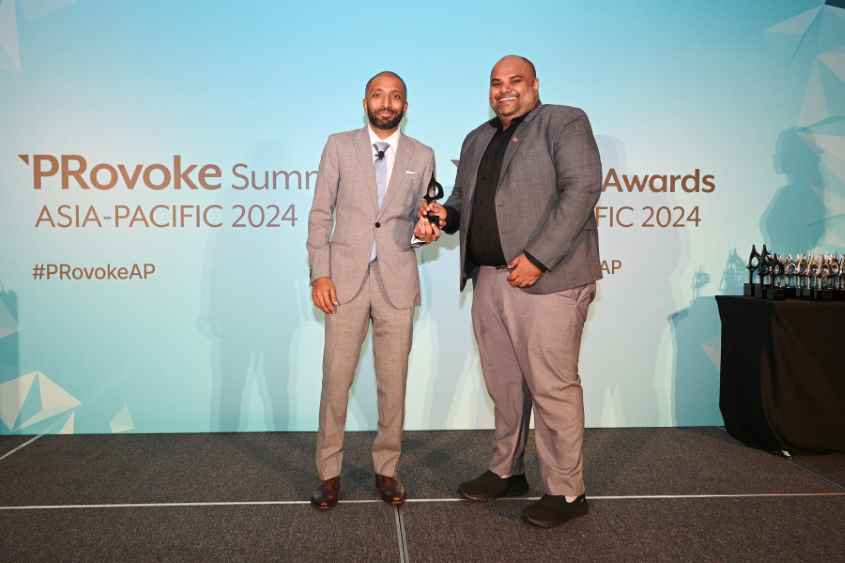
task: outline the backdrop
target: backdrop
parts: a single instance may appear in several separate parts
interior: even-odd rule
[[[403,130],[435,149],[439,177],[450,192],[463,137],[491,115],[487,102],[488,71],[503,54],[518,53],[536,62],[544,102],[579,106],[589,113],[604,164],[604,193],[596,210],[605,275],[587,324],[581,362],[588,426],[718,425],[720,327],[713,294],[741,292],[744,261],[753,242],[780,252],[842,251],[845,246],[845,25],[843,2],[796,1],[768,2],[530,2],[517,9],[512,2],[337,3],[0,0],[0,429],[3,433],[198,432],[225,430],[315,430],[320,392],[323,319],[310,303],[305,242],[320,153],[328,134],[364,125],[361,103],[365,80],[382,69],[396,70],[408,82],[410,107]],[[423,303],[417,314],[407,396],[407,429],[489,428],[493,421],[470,328],[471,290],[459,295],[457,238],[446,237],[419,253]],[[367,342],[351,397],[348,429],[375,429],[377,413],[371,346]]]

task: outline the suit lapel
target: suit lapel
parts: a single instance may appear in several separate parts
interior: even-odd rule
[[[514,156],[521,146],[520,132],[518,128],[514,133],[507,145],[503,158],[501,170],[498,181],[500,185],[507,172],[510,164]]]
[[[395,197],[406,178],[405,171],[408,169],[414,150],[413,146],[407,137],[400,140],[398,144],[398,148],[394,162],[393,168],[383,204],[382,208],[378,213],[378,217],[386,210]]]
[[[539,106],[527,114],[519,126],[518,126],[506,148],[499,177],[499,183],[500,185],[508,170],[509,166],[515,155],[518,151],[522,144],[522,139],[526,132],[530,123],[538,114],[538,109],[542,106]]]
[[[373,160],[374,149],[371,145],[367,125],[359,131],[356,137],[355,144],[355,153],[364,174],[363,181],[375,215],[379,213],[376,181]]]

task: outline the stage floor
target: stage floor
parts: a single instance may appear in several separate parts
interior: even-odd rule
[[[324,514],[312,509],[306,500],[314,486],[314,433],[168,434],[164,435],[0,436],[0,561],[628,561],[845,561],[845,455],[779,457],[741,445],[720,428],[587,429],[585,451],[590,514],[555,530],[538,530],[520,522],[519,513],[529,500],[524,498],[477,504],[456,499],[456,484],[483,472],[491,447],[492,431],[407,431],[400,473],[411,500],[398,510],[376,499],[369,456],[373,433],[347,433],[341,505]],[[534,499],[542,493],[532,438],[527,472]]]

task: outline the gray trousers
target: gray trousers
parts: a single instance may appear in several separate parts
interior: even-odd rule
[[[547,494],[576,496],[584,493],[583,460],[584,408],[578,365],[581,337],[589,305],[595,296],[595,282],[550,294],[535,295],[512,287],[507,283],[508,270],[481,266],[475,281],[472,316],[486,387],[494,403],[495,418],[494,453],[488,469],[502,477],[524,473],[524,457],[532,405],[534,410],[535,435],[544,487]]]
[[[388,300],[380,280],[377,262],[373,262],[357,295],[350,301],[339,306],[333,315],[326,315],[322,386],[316,454],[317,472],[322,481],[341,474],[344,434],[349,394],[363,343],[371,321],[373,326],[373,344],[378,397],[378,431],[374,442],[372,455],[375,473],[387,476],[395,476],[400,455],[403,430],[408,357],[411,346],[414,308],[396,309]]]

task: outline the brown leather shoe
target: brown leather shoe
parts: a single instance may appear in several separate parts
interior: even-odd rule
[[[314,491],[310,499],[311,504],[316,508],[320,510],[328,510],[334,507],[338,502],[340,487],[340,476],[330,479],[321,481],[319,486]]]
[[[405,489],[401,482],[396,478],[375,474],[375,485],[383,501],[392,505],[400,505],[404,503],[407,497]]]

